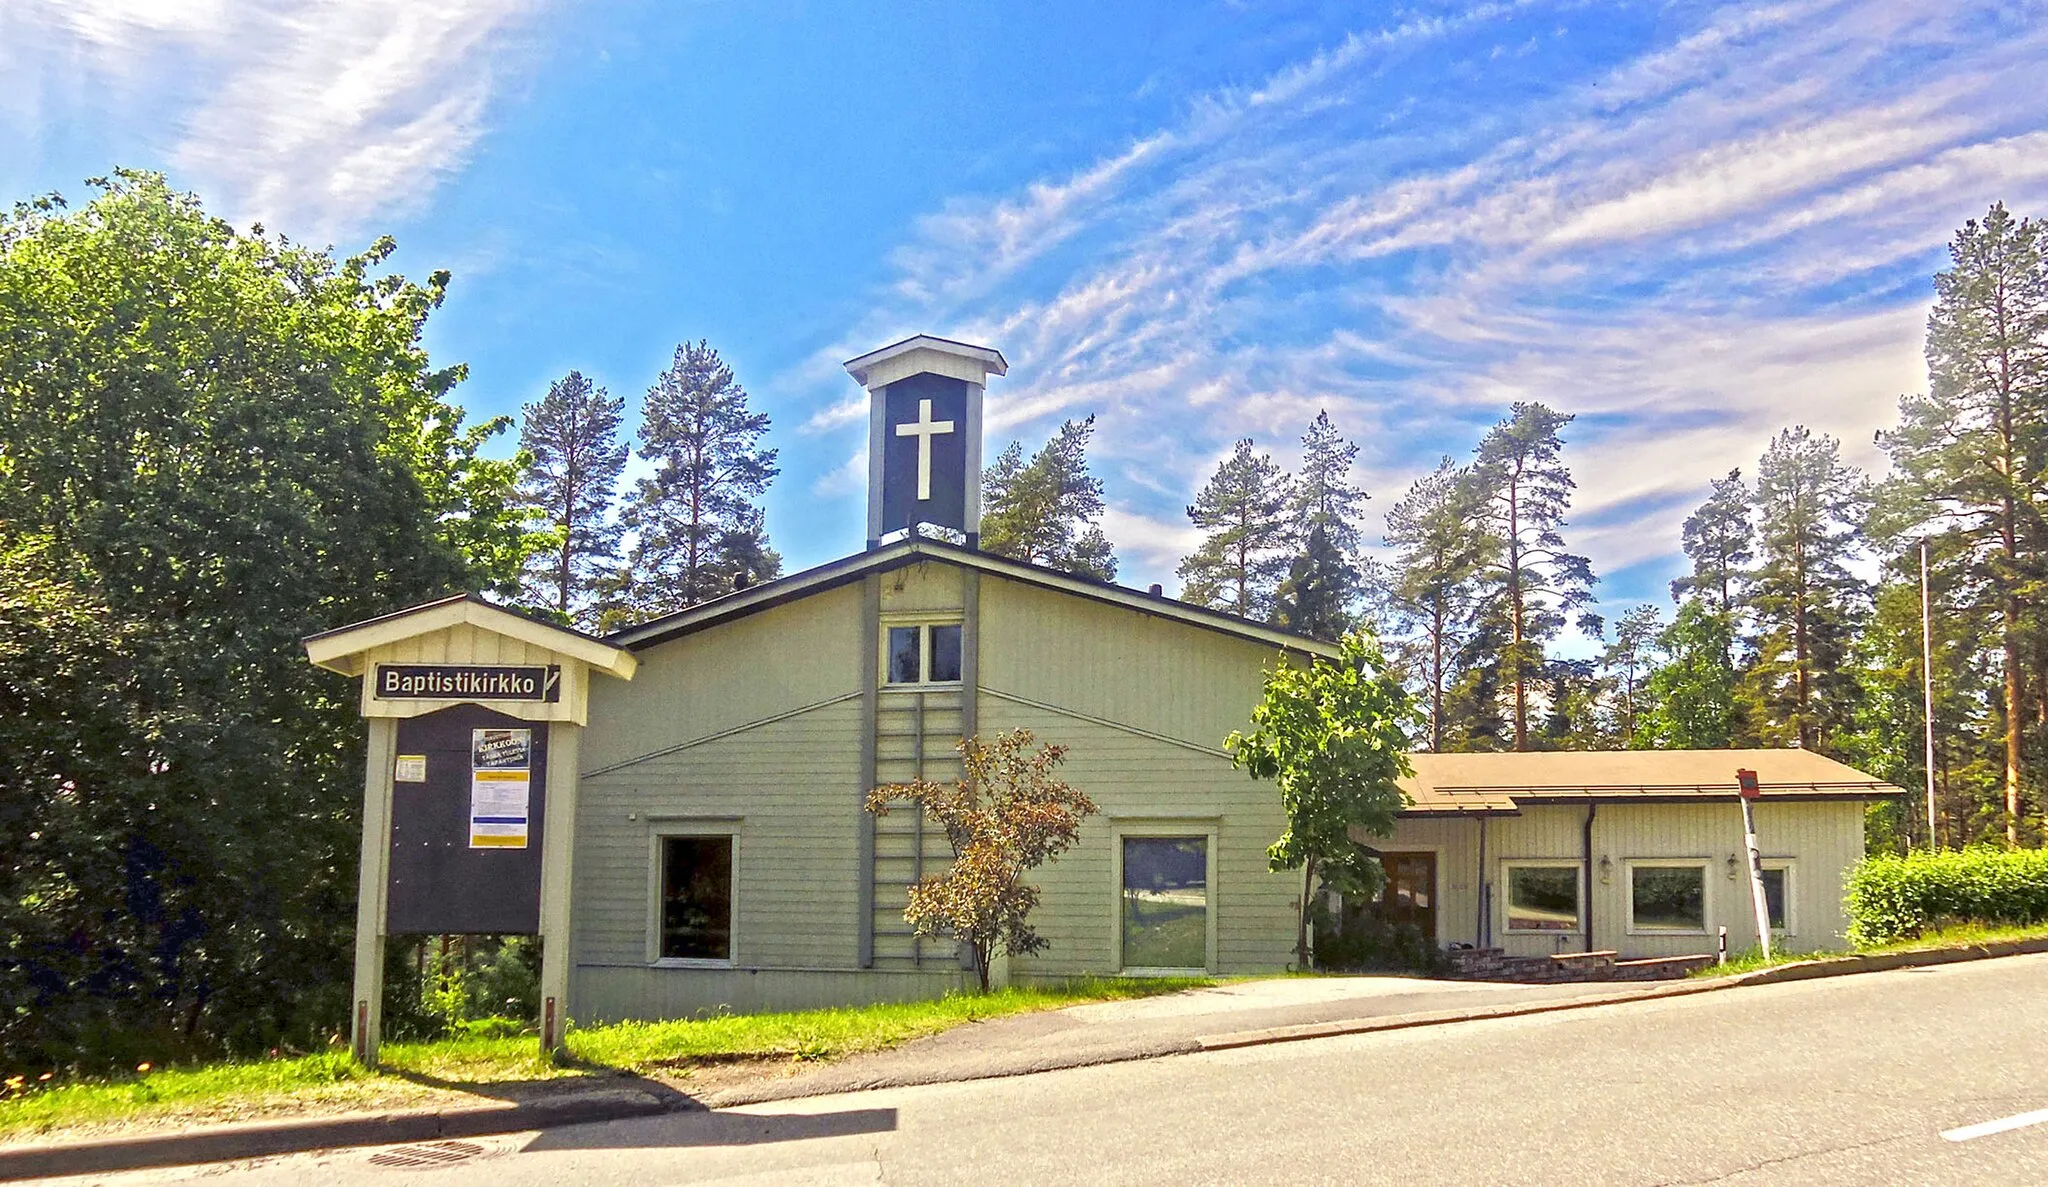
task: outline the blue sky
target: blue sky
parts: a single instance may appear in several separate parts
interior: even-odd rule
[[[1014,435],[1035,446],[1063,416],[1098,415],[1096,458],[1127,583],[1165,582],[1193,539],[1181,508],[1240,434],[1287,456],[1319,407],[1356,439],[1376,515],[1445,452],[1462,458],[1514,399],[1539,399],[1577,415],[1567,449],[1581,486],[1570,539],[1592,556],[1607,606],[1656,597],[1678,568],[1677,524],[1715,475],[1753,463],[1773,431],[1795,421],[1835,435],[1865,465],[1900,393],[1924,386],[1920,332],[1947,236],[1994,201],[2048,215],[2048,10],[2037,4],[1795,2],[1762,6],[1677,3],[840,5],[416,0],[0,0],[0,195],[82,191],[81,179],[121,165],[161,168],[226,216],[350,250],[390,232],[405,271],[454,270],[454,291],[429,332],[436,360],[471,365],[460,399],[477,413],[511,412],[572,366],[635,401],[681,339],[709,338],[773,419],[784,471],[767,503],[770,535],[794,569],[844,554],[861,540],[861,396],[838,363],[911,332],[930,331],[1001,347],[1013,369],[989,391],[990,453]]]

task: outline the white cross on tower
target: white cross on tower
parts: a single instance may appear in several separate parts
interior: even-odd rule
[[[954,430],[953,421],[932,421],[932,400],[921,398],[919,420],[914,423],[903,423],[896,426],[895,432],[898,437],[918,437],[918,465],[917,500],[922,501],[930,500],[932,443],[934,435],[951,434]]]

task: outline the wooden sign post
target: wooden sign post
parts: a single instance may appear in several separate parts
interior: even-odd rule
[[[1771,932],[1767,899],[1754,819],[1753,804],[1760,796],[1760,780],[1755,770],[1741,769],[1737,771],[1754,913],[1763,956],[1767,963],[1771,958]]]

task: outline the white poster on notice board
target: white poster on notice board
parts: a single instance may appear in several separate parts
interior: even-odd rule
[[[527,848],[530,832],[530,803],[532,748],[530,729],[477,729],[473,731],[469,848]]]

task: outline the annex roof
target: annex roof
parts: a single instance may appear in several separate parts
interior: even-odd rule
[[[364,656],[373,649],[466,623],[588,664],[591,668],[630,680],[638,661],[632,653],[583,632],[544,622],[490,603],[474,594],[462,594],[420,604],[309,636],[301,641],[310,661],[317,666],[346,675],[362,675]]]
[[[1786,801],[1878,798],[1902,793],[1902,789],[1813,751],[1786,749],[1663,750],[1492,753],[1416,753],[1408,756],[1415,775],[1400,782],[1411,801],[1407,814],[1514,813],[1534,803],[1677,802],[1738,799],[1737,769],[1756,770],[1763,799]]]
[[[1058,571],[927,538],[911,537],[741,591],[614,633],[605,641],[621,647],[640,649],[856,581],[869,574],[885,572],[927,560],[953,564],[1043,588],[1172,619],[1217,632],[1313,656],[1335,657],[1340,653],[1337,645],[1164,596]]]

